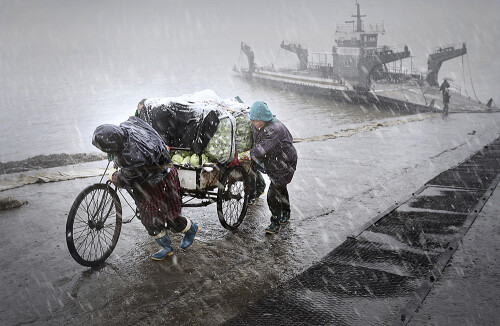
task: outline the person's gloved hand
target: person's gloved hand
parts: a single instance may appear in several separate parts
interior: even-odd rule
[[[109,180],[112,181],[112,178],[114,173],[117,172],[117,169],[113,168],[113,170],[112,168],[109,174]]]
[[[239,153],[238,156],[238,160],[243,161],[249,161],[251,160],[250,151],[244,151],[246,152]]]

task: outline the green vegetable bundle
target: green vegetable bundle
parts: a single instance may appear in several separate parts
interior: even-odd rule
[[[228,116],[228,117],[220,119],[220,121],[216,132],[207,145],[204,152],[209,159],[213,162],[225,163],[232,161],[234,154],[234,137],[233,133],[234,119],[232,116]]]
[[[191,166],[195,167],[200,165],[199,156],[196,154],[190,151],[176,151],[172,157],[172,162],[175,164],[182,165]],[[206,164],[204,163],[209,163],[209,160],[205,154],[202,154],[202,158],[201,165]]]
[[[240,153],[247,151],[251,149],[253,140],[252,135],[251,125],[249,113],[245,112],[238,112],[234,114],[236,122],[236,136],[235,134],[236,148],[237,152]]]

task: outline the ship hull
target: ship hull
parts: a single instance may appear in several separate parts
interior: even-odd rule
[[[305,96],[325,98],[333,101],[345,103],[357,104],[367,106],[375,106],[377,109],[388,110],[411,114],[425,112],[436,112],[434,108],[424,105],[405,101],[385,96],[378,95],[370,91],[349,90],[346,86],[338,85],[329,86],[325,83],[321,83],[316,84],[309,79],[297,78],[297,75],[292,75],[288,78],[280,78],[275,75],[271,78],[267,75],[256,73],[251,74],[247,71],[241,71],[236,73],[241,77],[250,82],[255,83],[278,90],[290,92]]]

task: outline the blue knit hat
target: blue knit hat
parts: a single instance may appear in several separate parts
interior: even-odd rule
[[[269,110],[268,106],[265,102],[261,101],[256,101],[256,102],[252,104],[250,111],[250,120],[266,121],[273,121],[273,115],[271,111]]]

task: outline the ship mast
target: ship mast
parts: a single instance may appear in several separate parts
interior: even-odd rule
[[[356,17],[356,32],[363,32],[362,26],[362,22],[361,17],[366,17],[366,15],[361,15],[360,12],[360,6],[358,2],[356,0],[357,11],[357,15],[351,15],[351,17]]]

